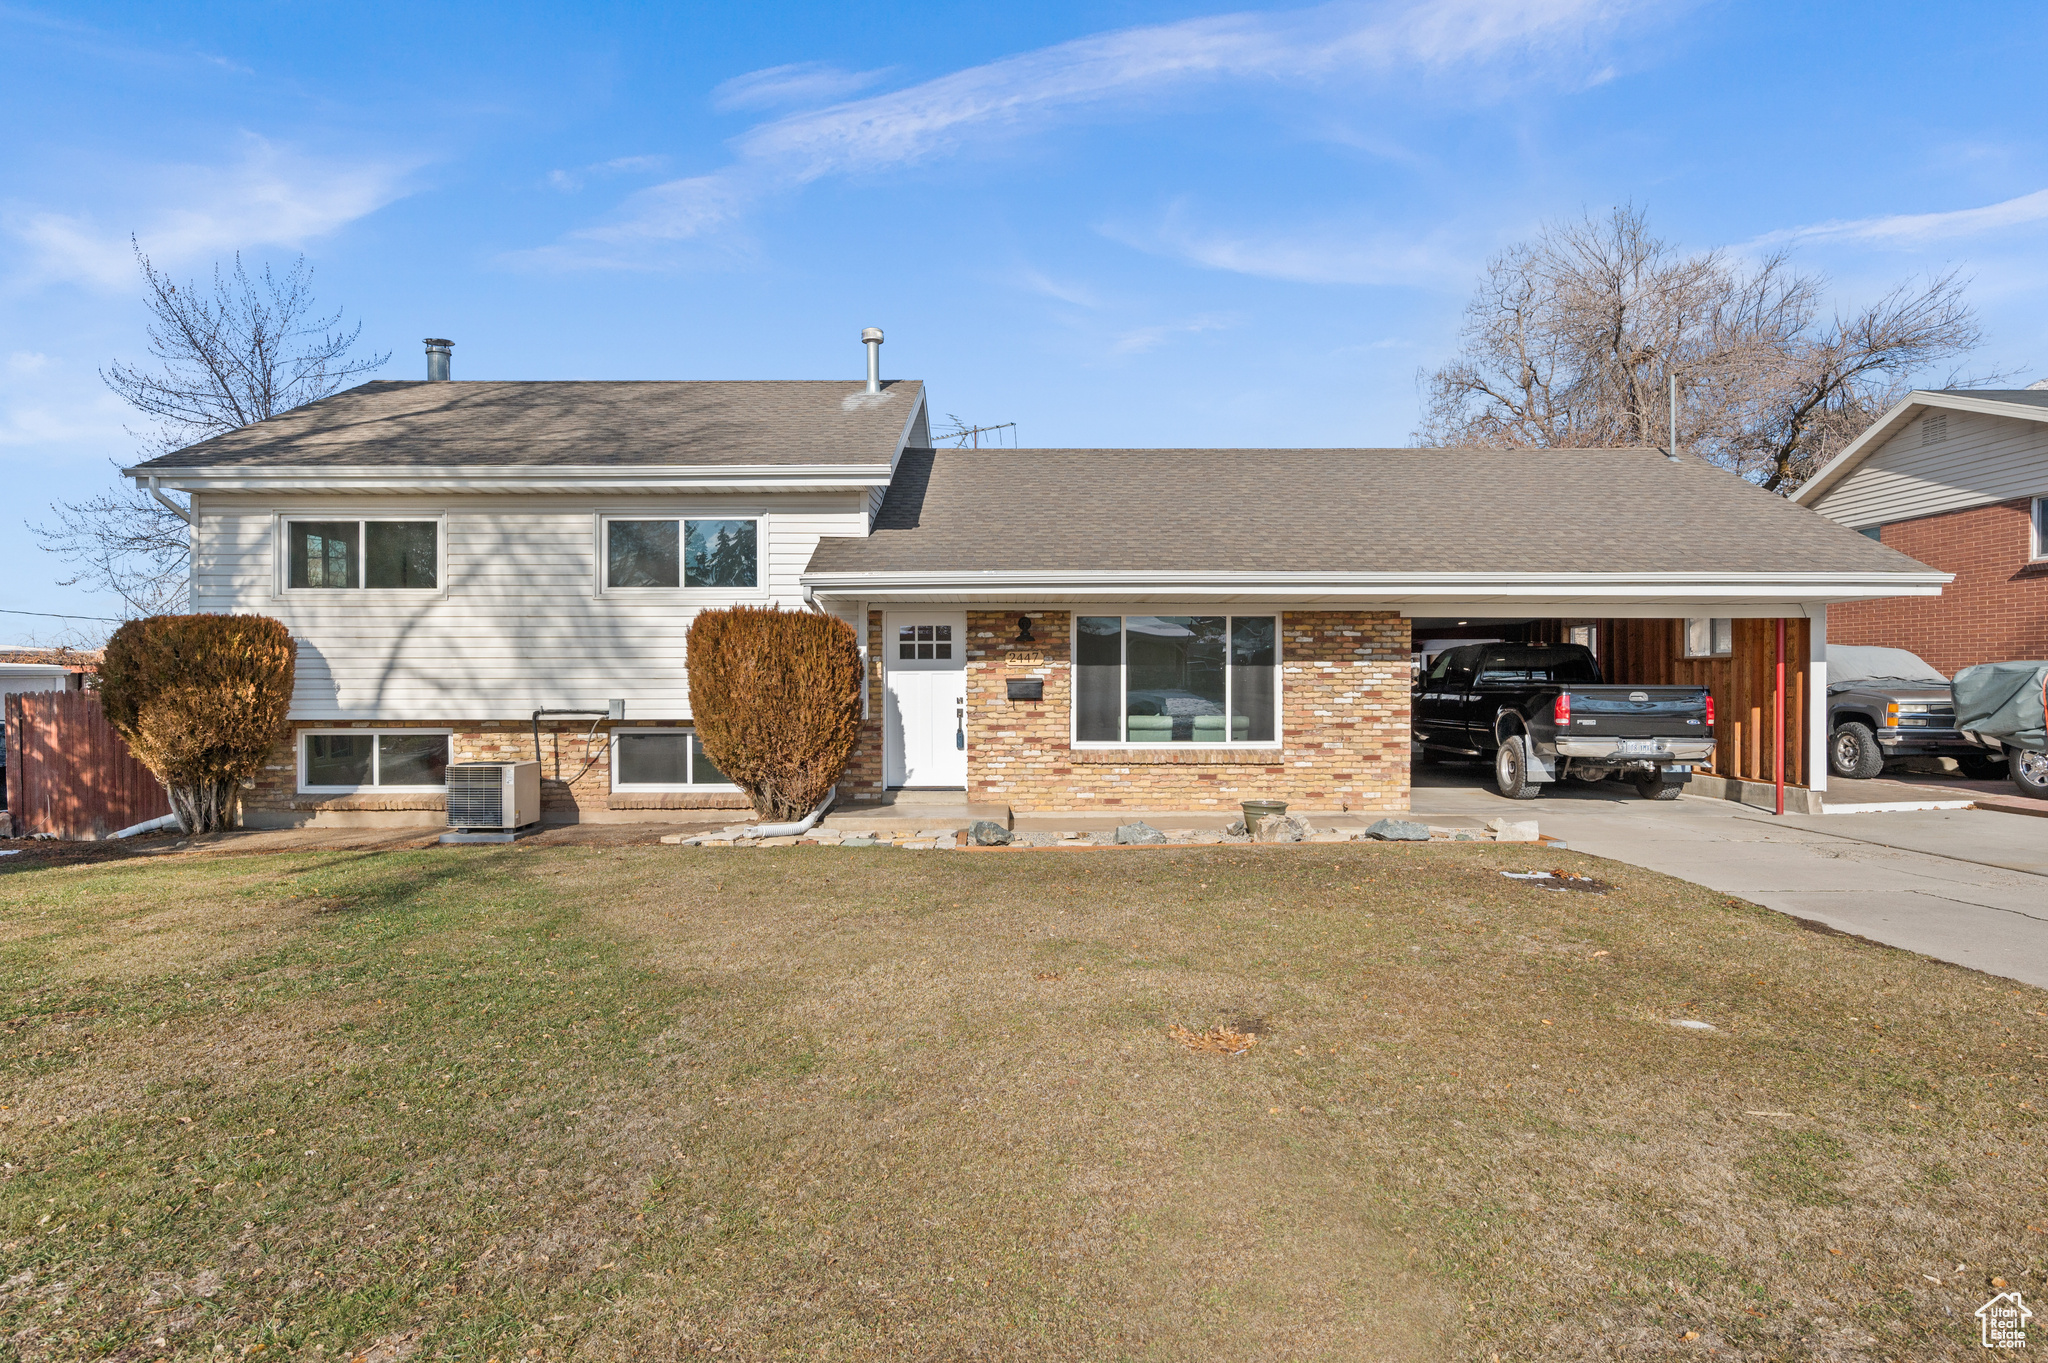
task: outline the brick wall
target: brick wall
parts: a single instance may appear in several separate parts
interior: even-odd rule
[[[884,797],[885,775],[883,763],[883,675],[884,659],[882,611],[877,609],[868,612],[867,639],[866,707],[859,742],[839,785],[840,799],[856,802],[878,802]]]
[[[1828,639],[1833,643],[1907,648],[1947,673],[1979,662],[2048,658],[2048,564],[2030,564],[2030,503],[2023,499],[1884,525],[1881,542],[1929,565],[1958,575],[1939,597],[1909,597],[1832,606],[1828,615]]]
[[[529,720],[394,723],[294,723],[291,735],[275,746],[254,779],[243,784],[242,803],[244,822],[255,827],[274,827],[308,822],[326,816],[379,816],[379,821],[438,823],[446,807],[444,794],[381,794],[371,791],[349,795],[301,794],[297,788],[297,742],[302,730],[431,728],[453,730],[451,758],[455,762],[531,760],[534,756],[533,729]],[[545,823],[689,819],[689,811],[728,809],[744,813],[750,808],[745,797],[732,792],[612,794],[609,725],[600,723],[593,737],[588,721],[541,725],[542,816]],[[688,727],[656,723],[629,723],[626,728]]]
[[[970,800],[1010,805],[1016,812],[1226,808],[1250,798],[1283,798],[1304,809],[1405,809],[1408,790],[1409,700],[1409,630],[1397,613],[1361,611],[1287,612],[1282,616],[1281,749],[1192,752],[1165,746],[1101,750],[1075,749],[1070,742],[1071,667],[1068,611],[968,611],[966,679]],[[1010,677],[1037,677],[1044,682],[1043,702],[1010,702],[1006,683]],[[1014,643],[1018,614],[1032,617],[1034,644]],[[880,750],[879,705],[863,746]],[[854,798],[879,792],[879,757],[871,784],[855,788]],[[1012,665],[1012,655],[1024,651],[1043,656],[1027,665]],[[872,617],[869,630],[879,670],[879,637]],[[879,695],[879,671],[870,682]]]

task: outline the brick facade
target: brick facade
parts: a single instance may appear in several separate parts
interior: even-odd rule
[[[1881,542],[1931,566],[1958,575],[1939,597],[1904,597],[1831,606],[1827,617],[1830,643],[1899,647],[1912,651],[1946,673],[1980,662],[2048,658],[2048,563],[2029,563],[2031,502],[2021,499],[1884,525]]]
[[[1198,750],[1166,746],[1077,750],[1070,741],[1071,683],[1069,611],[1011,609],[967,612],[966,684],[969,800],[1008,805],[1018,813],[1229,808],[1246,799],[1275,798],[1316,810],[1403,810],[1408,802],[1410,628],[1397,613],[1368,611],[1287,611],[1281,617],[1281,746],[1277,749]],[[869,613],[869,718],[842,793],[854,803],[883,797],[881,612]],[[1010,702],[1006,684],[1012,677],[1041,679],[1044,699]],[[1014,642],[1019,614],[1032,619],[1033,643]]]
[[[297,787],[297,746],[301,731],[347,729],[383,731],[411,728],[452,729],[451,761],[530,761],[535,755],[531,720],[431,722],[293,723],[291,736],[277,744],[254,779],[243,784],[243,822],[249,827],[276,827],[306,824],[430,824],[442,821],[447,801],[442,794],[303,794]],[[593,735],[588,722],[541,725],[542,817],[544,823],[702,821],[705,810],[730,810],[740,817],[750,809],[745,796],[730,792],[613,794],[611,788],[609,724],[600,724]],[[625,724],[628,729],[686,727],[655,722]]]

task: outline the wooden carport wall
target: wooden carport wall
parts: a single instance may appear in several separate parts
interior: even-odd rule
[[[1808,742],[1814,726],[1813,658],[1814,626],[1825,643],[1824,618],[1785,617],[1785,687],[1784,744],[1781,752],[1773,742],[1777,618],[1733,619],[1731,653],[1725,657],[1689,658],[1684,655],[1685,620],[1649,618],[1571,619],[1540,622],[1531,635],[1564,642],[1573,626],[1596,626],[1596,650],[1604,677],[1619,684],[1707,686],[1714,699],[1716,748],[1710,774],[1748,781],[1775,782],[1781,761],[1787,786],[1825,789],[1823,744]]]

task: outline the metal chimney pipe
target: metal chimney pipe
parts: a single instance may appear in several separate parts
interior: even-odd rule
[[[866,393],[870,395],[878,395],[882,392],[880,380],[879,359],[880,348],[883,342],[883,333],[881,329],[871,327],[863,330],[861,339],[868,348]]]
[[[450,380],[452,341],[438,338],[426,338],[424,342],[427,356],[427,382],[445,382]]]

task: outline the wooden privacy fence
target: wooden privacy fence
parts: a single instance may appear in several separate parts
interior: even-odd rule
[[[172,812],[163,788],[105,719],[97,694],[86,692],[30,692],[6,696],[6,794],[16,837],[41,832],[65,839],[90,840]]]
[[[1780,755],[1773,753],[1775,619],[1733,619],[1731,653],[1725,657],[1685,658],[1682,619],[1614,619],[1599,622],[1599,653],[1603,674],[1611,681],[1624,683],[1706,685],[1716,706],[1714,775],[1754,781],[1775,781]],[[1807,785],[1806,757],[1808,621],[1802,618],[1786,619],[1784,753],[1785,784]]]

